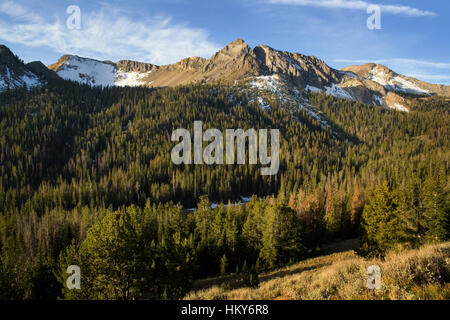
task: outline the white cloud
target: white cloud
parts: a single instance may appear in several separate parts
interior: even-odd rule
[[[66,26],[66,21],[55,20],[51,21],[29,11],[23,7],[10,1],[0,3],[0,12],[8,16],[10,21],[6,21],[0,18],[0,39],[33,47],[47,46],[62,54],[75,54],[94,58],[111,60],[128,59],[137,60],[159,64],[173,63],[188,56],[197,56],[208,57],[218,50],[218,46],[208,40],[208,34],[204,30],[173,23],[170,17],[154,17],[144,21],[136,21],[124,15],[122,11],[110,7],[106,5],[96,12],[86,12],[81,9],[81,30],[69,30]]]
[[[25,19],[31,22],[37,22],[40,20],[39,16],[31,12],[30,12],[20,5],[14,2],[10,1],[5,1],[1,3],[0,4],[0,12],[8,15],[14,18],[19,19]]]
[[[357,0],[268,0],[266,1],[272,4],[278,4],[293,5],[308,6],[328,8],[350,9],[359,10],[367,10],[368,6],[375,3],[369,3],[365,1]],[[398,14],[410,16],[432,16],[436,15],[436,13],[429,11],[419,9],[408,6],[394,5],[376,4],[379,5],[383,13]]]

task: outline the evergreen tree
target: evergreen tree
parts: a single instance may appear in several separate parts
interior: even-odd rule
[[[372,196],[368,199],[362,215],[362,232],[360,252],[364,255],[369,256],[384,256],[388,250],[394,248],[399,238],[398,217],[399,215],[397,197],[389,189],[387,182],[384,182],[376,188]]]
[[[440,178],[440,174],[435,174],[435,175],[427,179],[424,184],[424,196],[423,202],[425,221],[425,226],[427,230],[426,234],[426,238],[428,241],[437,242],[448,240],[450,233],[450,228],[449,224],[450,220],[450,212],[448,204],[448,194],[444,190],[443,183]]]

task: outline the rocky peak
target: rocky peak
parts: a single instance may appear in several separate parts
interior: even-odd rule
[[[242,39],[238,39],[224,47],[223,49],[219,51],[209,60],[215,63],[226,63],[232,61],[236,61],[251,57],[251,58],[255,58],[255,55],[251,47],[246,44]]]
[[[72,56],[70,55],[63,55],[58,61],[53,64],[49,65],[48,68],[49,69],[55,72],[57,72],[61,66],[69,60]]]
[[[214,79],[222,79],[230,81],[241,80],[246,77],[263,75],[267,75],[267,68],[259,62],[254,52],[249,45],[241,39],[239,39],[227,45],[213,56],[206,62],[202,72],[207,73],[214,73],[211,78]]]

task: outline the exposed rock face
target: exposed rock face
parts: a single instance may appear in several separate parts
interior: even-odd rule
[[[172,86],[194,82],[209,81],[219,81],[230,82],[260,75],[266,73],[265,68],[259,63],[253,50],[242,40],[238,39],[228,45],[209,59],[205,59],[196,57],[185,59],[175,64],[161,67],[149,76],[148,80],[152,82],[152,86],[159,87],[168,86]]]
[[[258,59],[264,64],[271,74],[277,74],[282,76],[286,79],[291,81],[296,85],[304,87],[308,85],[322,89],[326,86],[338,82],[340,77],[337,71],[327,66],[324,61],[311,56],[305,56],[301,54],[277,51],[267,46],[257,46],[254,51]]]
[[[155,70],[159,67],[157,66],[152,64],[127,60],[122,60],[118,62],[115,65],[117,69],[122,70],[126,72],[135,72],[144,73]]]
[[[349,99],[377,106],[385,105],[392,108],[406,110],[407,108],[403,95],[422,96],[437,95],[450,96],[450,86],[429,84],[416,79],[400,75],[384,66],[372,63],[360,66],[351,66],[338,70],[331,68],[323,61],[313,56],[276,50],[268,46],[260,45],[252,49],[241,38],[231,43],[208,59],[193,57],[184,59],[174,64],[163,66],[125,60],[114,63],[106,61],[102,62],[90,59],[89,61],[96,61],[95,68],[100,69],[99,64],[110,65],[114,70],[112,80],[95,79],[95,72],[88,75],[82,74],[75,76],[67,73],[67,69],[72,67],[70,61],[75,56],[64,56],[56,63],[48,67],[64,78],[80,79],[80,82],[86,82],[88,78],[91,84],[105,83],[107,85],[136,85],[152,87],[161,87],[181,85],[196,82],[207,82],[218,81],[231,84],[237,81],[254,81],[259,78],[273,76],[282,86],[313,91],[322,91],[337,97]],[[78,70],[87,70],[81,65],[77,65]]]

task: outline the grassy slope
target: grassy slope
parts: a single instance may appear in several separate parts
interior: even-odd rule
[[[260,284],[258,288],[239,288],[227,290],[218,285],[205,289],[200,289],[189,294],[185,299],[221,299],[240,300],[307,299],[311,300],[334,299],[398,299],[402,300],[417,299],[450,299],[450,242],[442,244],[426,246],[417,250],[411,250],[388,255],[384,261],[378,260],[366,260],[358,256],[351,250],[310,259],[301,262],[292,266],[269,273],[260,276]],[[377,265],[381,268],[382,274],[381,278],[382,286],[380,290],[370,290],[366,288],[367,275],[366,270],[369,265]],[[232,288],[236,287],[236,277],[221,278],[221,282],[226,281]],[[216,283],[220,280],[216,278]]]

